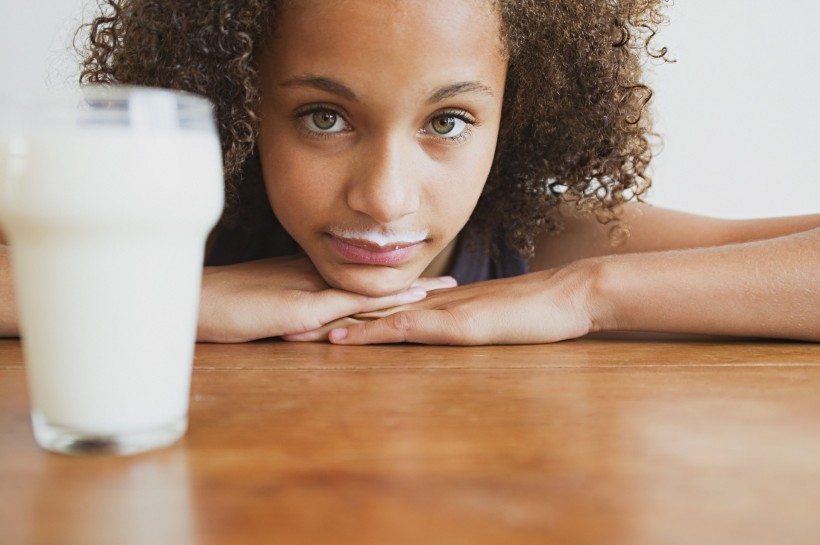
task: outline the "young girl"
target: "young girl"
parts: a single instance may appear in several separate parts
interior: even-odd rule
[[[650,40],[663,19],[660,1],[491,0],[223,0],[108,1],[108,10],[90,25],[90,40],[82,75],[83,82],[140,84],[181,89],[205,95],[214,102],[223,143],[227,190],[225,215],[208,242],[199,325],[199,340],[233,342],[277,336],[290,340],[323,340],[343,344],[410,342],[451,344],[545,343],[605,330],[635,330],[820,339],[820,216],[744,221],[718,220],[649,207],[638,200],[648,187],[651,127],[646,108],[652,93],[642,82],[640,65],[643,55],[666,56]],[[4,252],[0,263],[5,301],[12,299]],[[14,314],[3,315],[6,333],[16,333]]]

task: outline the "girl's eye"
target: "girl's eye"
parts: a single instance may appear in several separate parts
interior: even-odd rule
[[[338,120],[338,116],[334,113],[325,111],[321,111],[313,113],[312,117],[312,121],[319,129],[328,131],[333,128],[336,124]]]
[[[340,113],[333,110],[325,108],[318,108],[298,114],[298,116],[306,130],[310,132],[321,133],[337,133],[351,129]]]
[[[466,123],[461,119],[451,116],[441,116],[431,121],[431,126],[434,132],[442,136],[455,136],[461,133],[466,127]]]
[[[422,131],[422,132],[434,137],[450,141],[460,142],[469,136],[471,127],[475,124],[475,120],[466,112],[457,112],[446,112],[433,118]]]

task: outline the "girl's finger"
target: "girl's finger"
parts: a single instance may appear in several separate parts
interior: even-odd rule
[[[307,332],[285,335],[281,337],[283,340],[290,341],[311,342],[326,341],[329,331],[362,322],[352,317],[344,317],[328,323],[321,327]]]
[[[344,327],[331,329],[328,334],[328,340],[335,344],[344,344],[355,345],[409,342],[428,344],[471,344],[468,339],[459,338],[457,324],[453,323],[453,316],[447,312],[431,310],[419,310],[417,311],[401,311],[380,319]]]
[[[321,327],[327,323],[346,316],[375,311],[410,304],[423,300],[427,295],[427,291],[419,287],[412,287],[398,293],[380,297],[371,297],[338,290],[325,290],[317,294],[317,315],[321,323],[316,324],[317,328]]]
[[[430,291],[438,289],[452,288],[458,285],[456,279],[451,276],[442,276],[438,277],[420,277],[410,285],[413,287],[419,287],[425,289],[426,291]]]

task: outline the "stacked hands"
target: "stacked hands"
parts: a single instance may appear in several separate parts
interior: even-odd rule
[[[569,222],[561,238],[552,238],[551,252],[536,252],[528,274],[459,286],[450,276],[416,277],[403,290],[375,297],[331,287],[307,256],[281,257],[204,269],[198,333],[199,341],[240,342],[277,336],[289,341],[322,341],[354,345],[403,342],[452,345],[541,344],[579,337],[592,332],[615,330],[820,340],[817,272],[820,237],[817,216],[731,221],[709,219],[657,209],[648,209],[629,223],[633,230],[629,242],[617,248],[606,247],[580,224]],[[676,228],[666,231],[655,228],[660,219]]]
[[[487,281],[461,286],[450,276],[419,278],[405,291],[379,297],[372,297],[329,287],[307,256],[292,256],[204,269],[198,340],[215,342],[240,342],[279,336],[288,341],[328,341],[340,344],[365,344],[407,342],[445,344],[543,343],[581,336],[591,330],[592,318],[585,302],[583,283],[572,280],[581,276],[568,274],[569,268],[532,273],[515,278]]]

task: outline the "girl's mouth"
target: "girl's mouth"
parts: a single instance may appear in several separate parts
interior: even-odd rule
[[[407,237],[408,240],[399,240],[400,237],[390,237],[396,240],[385,241],[383,237],[370,237],[358,236],[353,233],[331,232],[326,234],[327,239],[332,249],[344,259],[360,264],[390,266],[400,264],[412,258],[422,246],[426,239],[426,234],[413,234]],[[381,239],[376,243],[373,238]]]

